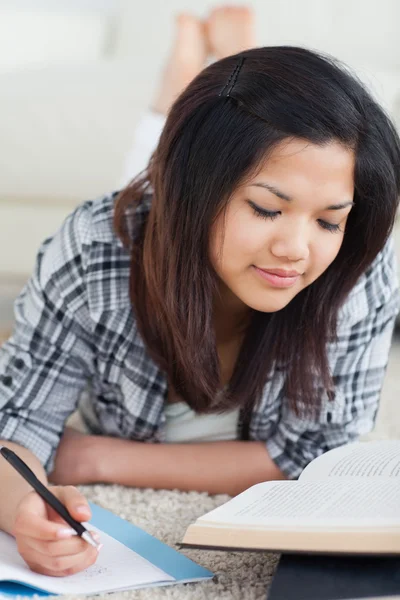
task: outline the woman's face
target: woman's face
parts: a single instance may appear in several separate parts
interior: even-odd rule
[[[335,141],[321,147],[297,138],[283,142],[276,148],[256,175],[247,181],[234,192],[227,206],[225,220],[223,212],[216,220],[211,235],[211,261],[221,281],[222,298],[227,305],[239,308],[245,306],[264,312],[273,312],[282,309],[302,290],[316,280],[335,259],[342,243],[347,219],[352,206],[354,190],[354,153]]]

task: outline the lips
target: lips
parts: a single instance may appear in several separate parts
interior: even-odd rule
[[[265,281],[271,286],[275,288],[289,288],[295,285],[298,281],[301,275],[301,273],[292,270],[278,269],[262,269],[258,267],[253,266],[256,273]]]
[[[266,269],[258,267],[261,271],[282,277],[296,277],[302,274],[294,270],[274,269]]]

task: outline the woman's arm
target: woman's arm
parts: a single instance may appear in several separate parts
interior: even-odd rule
[[[64,447],[56,458],[56,470],[49,478],[54,483],[75,485],[93,483],[114,483],[131,487],[206,492],[213,494],[224,494],[235,495],[259,482],[286,478],[269,456],[264,442],[231,441],[185,444],[149,444],[107,437],[78,435],[71,431],[69,440],[64,440]]]
[[[214,494],[223,494],[235,495],[255,484],[268,480],[285,479],[285,477],[269,456],[263,442],[231,441],[185,444],[146,444],[109,438],[103,441],[102,457],[104,462],[100,463],[100,481],[142,488],[192,490]]]
[[[38,254],[34,273],[15,303],[15,327],[12,337],[0,348],[0,437],[2,441],[15,443],[29,450],[48,471],[52,469],[52,464],[65,421],[74,411],[81,392],[90,378],[93,370],[91,345],[87,341],[90,334],[84,329],[88,321],[85,284],[85,270],[86,248],[90,248],[91,215],[90,202],[77,208],[67,219],[55,235],[44,242]]]

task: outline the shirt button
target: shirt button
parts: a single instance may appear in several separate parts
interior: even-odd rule
[[[7,387],[10,387],[12,384],[13,380],[11,376],[3,376],[2,381],[3,385]]]
[[[25,365],[24,361],[23,360],[18,358],[18,359],[15,360],[15,367],[19,370],[23,369]]]

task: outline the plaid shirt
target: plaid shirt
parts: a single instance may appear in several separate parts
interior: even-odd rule
[[[50,472],[66,420],[76,408],[84,390],[89,390],[81,410],[93,433],[147,442],[165,442],[165,408],[167,385],[166,376],[151,359],[139,334],[129,298],[129,255],[113,231],[112,224],[115,194],[81,204],[66,220],[60,230],[43,244],[39,252],[34,273],[15,303],[16,324],[12,338],[0,349],[0,439],[12,441],[30,449]],[[339,315],[338,341],[327,348],[336,387],[336,398],[332,404],[323,394],[321,415],[317,418],[296,418],[283,394],[284,372],[278,369],[265,386],[262,401],[252,414],[249,427],[249,439],[264,441],[272,460],[291,478],[296,478],[310,461],[329,449],[348,443],[373,429],[396,315],[399,307],[397,278],[393,249],[391,240],[354,287]],[[137,224],[147,217],[151,197],[136,211]],[[240,439],[243,421],[240,413],[237,432]]]

